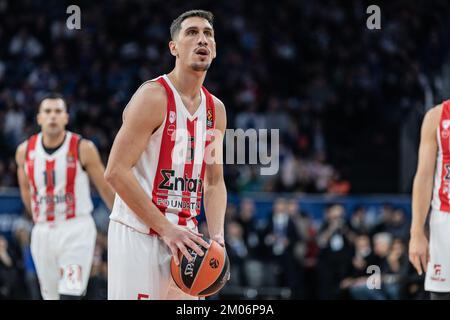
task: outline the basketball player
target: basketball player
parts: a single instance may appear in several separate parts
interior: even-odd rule
[[[96,148],[93,143],[65,129],[69,119],[66,103],[61,95],[53,94],[44,98],[40,104],[37,119],[41,132],[32,136],[17,147],[16,158],[20,190],[23,203],[35,222],[31,236],[31,252],[36,268],[43,299],[80,299],[85,293],[90,273],[96,238],[96,229],[91,213],[93,206],[90,195],[89,178],[92,180],[107,206],[111,209],[114,198],[114,193],[104,179],[104,168]]]
[[[216,55],[216,46],[212,24],[213,16],[210,12],[199,10],[184,12],[171,25],[170,53],[175,57],[175,67],[170,73],[143,84],[134,94],[124,111],[122,125],[115,139],[109,158],[105,176],[117,193],[110,219],[108,239],[108,299],[195,299],[177,288],[170,275],[170,260],[172,255],[179,265],[178,250],[191,261],[189,247],[202,257],[203,253],[201,246],[209,247],[197,231],[197,216],[200,212],[203,191],[209,236],[223,245],[225,211],[227,194],[223,177],[223,168],[219,161],[205,161],[205,155],[211,143],[215,144],[214,149],[220,154],[226,123],[226,115],[223,103],[207,91],[203,86],[206,73]]]
[[[420,276],[425,271],[425,290],[430,291],[431,299],[450,299],[450,194],[449,190],[450,176],[450,99],[428,111],[425,116],[422,124],[417,171],[414,180],[412,206],[413,213],[410,238],[409,253],[409,258]],[[429,244],[425,231],[425,222],[431,205]]]

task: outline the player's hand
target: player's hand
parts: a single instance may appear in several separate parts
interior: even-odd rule
[[[186,228],[171,224],[161,236],[162,240],[167,244],[171,251],[175,262],[178,266],[180,262],[178,255],[178,250],[180,250],[190,263],[193,259],[187,248],[188,247],[195,251],[199,256],[203,256],[204,254],[203,250],[201,249],[199,245],[205,248],[209,248],[209,244],[203,239],[201,234],[197,233]]]
[[[416,233],[412,233],[409,245],[409,259],[417,271],[419,275],[426,271],[429,258],[428,240],[423,232]]]
[[[217,235],[216,235],[212,237],[212,240],[214,240],[223,247],[225,246],[224,238],[223,235],[219,235],[221,234]]]

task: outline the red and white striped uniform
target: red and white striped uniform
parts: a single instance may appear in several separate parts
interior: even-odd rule
[[[167,76],[163,75],[153,80],[160,83],[165,89],[167,96],[167,104],[166,117],[162,124],[152,135],[147,146],[132,171],[150,199],[171,223],[186,226],[191,229],[195,228],[197,224],[196,216],[200,213],[205,171],[205,150],[210,142],[210,133],[215,127],[215,109],[213,99],[210,93],[203,87],[201,91],[201,103],[195,114],[191,115],[185,107],[179,94]],[[124,224],[140,232],[148,234],[155,234],[133,212],[120,197],[117,193],[110,219]]]
[[[433,195],[431,206],[433,210],[450,213],[450,194],[449,190],[450,180],[450,99],[442,103],[442,113],[437,133],[438,152],[437,157],[434,182]]]
[[[37,223],[59,221],[71,219],[79,216],[90,215],[93,207],[90,195],[90,189],[88,176],[80,164],[78,152],[78,144],[80,140],[80,136],[71,132],[67,131],[63,144],[56,150],[52,154],[48,154],[43,147],[42,140],[42,133],[34,135],[28,139],[26,155],[25,171],[29,179],[33,220]]]

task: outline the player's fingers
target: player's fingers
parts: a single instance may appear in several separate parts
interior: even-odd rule
[[[172,253],[172,255],[174,259],[175,264],[178,266],[179,264],[178,252],[177,248],[176,248],[172,246],[169,247]]]
[[[181,242],[182,243],[177,243],[177,246],[182,253],[186,258],[189,261],[187,262],[192,262],[193,257],[191,255],[188,251],[185,245]]]
[[[190,238],[203,247],[207,249],[210,246],[208,242],[205,241],[202,237],[196,236],[196,235],[192,233]]]
[[[416,270],[419,275],[422,275],[422,270],[420,265],[420,261],[418,255],[413,253],[410,260]]]
[[[194,242],[190,239],[187,239],[185,242],[186,246],[187,245],[195,251],[198,255],[203,256],[204,254],[203,250]]]
[[[427,253],[423,253],[425,254],[420,255],[420,261],[423,272],[425,272],[427,269]]]

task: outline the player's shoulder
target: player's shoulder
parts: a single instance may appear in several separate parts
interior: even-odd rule
[[[125,119],[127,113],[130,112],[130,109],[135,110],[134,113],[140,115],[144,119],[148,119],[150,115],[153,117],[159,115],[160,113],[160,117],[163,117],[166,108],[167,100],[167,95],[165,89],[162,84],[156,81],[146,81],[140,85],[130,100],[124,111],[123,115],[123,119]]]
[[[28,139],[18,145],[16,149],[16,155],[15,153],[16,162],[19,163],[25,160],[25,156],[27,151],[28,143]]]
[[[155,101],[160,100],[161,102],[166,100],[167,96],[166,91],[164,87],[160,82],[152,80],[142,83],[140,86],[137,90],[135,94],[141,96],[143,99]]]
[[[424,122],[428,122],[437,124],[440,120],[442,113],[443,108],[443,104],[441,103],[429,109],[426,113],[424,118]]]
[[[226,114],[226,109],[224,103],[217,97],[215,95],[211,94],[211,95],[213,99],[214,104],[216,111],[217,114]]]

